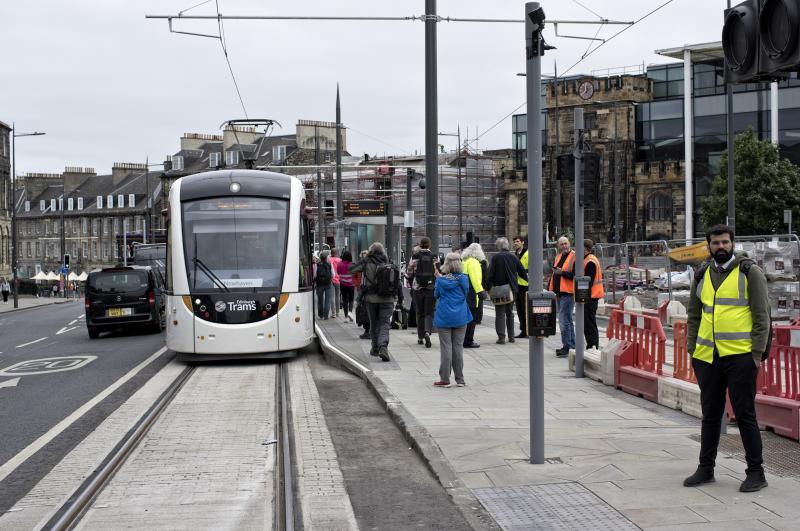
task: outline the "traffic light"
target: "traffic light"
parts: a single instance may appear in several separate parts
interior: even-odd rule
[[[733,83],[764,82],[788,77],[789,73],[797,70],[800,65],[800,43],[798,39],[798,25],[800,25],[800,0],[747,0],[724,11],[724,22],[722,34],[722,42],[725,59],[725,81]]]
[[[556,177],[557,180],[561,180],[572,181],[574,178],[574,158],[572,154],[565,154],[557,156]]]
[[[581,193],[579,199],[582,205],[594,208],[599,203],[600,189],[600,179],[601,175],[600,154],[595,152],[590,152],[582,154],[583,169]]]
[[[64,254],[63,260],[63,264],[65,269],[68,270],[70,269],[70,255],[68,254]]]

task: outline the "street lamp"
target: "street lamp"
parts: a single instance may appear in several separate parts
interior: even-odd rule
[[[17,133],[14,122],[12,122],[12,206],[12,264],[13,286],[13,293],[14,309],[18,308],[18,285],[17,262],[17,237],[16,214],[16,176],[15,165],[16,161],[15,150],[15,140],[17,137],[34,136],[39,136],[47,134],[43,132],[21,133]]]

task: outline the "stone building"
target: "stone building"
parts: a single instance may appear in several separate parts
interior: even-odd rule
[[[71,271],[80,272],[117,264],[123,260],[122,240],[128,243],[163,240],[159,226],[159,216],[153,214],[161,209],[157,201],[161,194],[158,172],[147,172],[145,164],[127,163],[115,163],[110,175],[97,175],[93,168],[66,167],[64,173],[30,173],[20,176],[17,202],[18,252],[18,275],[23,278],[34,276],[39,270],[59,272],[62,261],[62,252],[71,255]],[[64,247],[62,251],[62,232]]]
[[[615,241],[618,226],[620,240],[633,240],[637,233],[639,195],[643,192],[635,187],[634,164],[636,157],[636,109],[638,104],[652,100],[652,82],[643,75],[622,75],[609,77],[577,76],[543,83],[545,127],[542,132],[543,171],[543,212],[548,240],[552,240],[563,234],[574,234],[574,181],[572,175],[562,181],[558,179],[557,156],[573,153],[575,108],[583,108],[586,148],[600,156],[600,179],[597,196],[591,207],[584,208],[585,236],[598,241]],[[526,115],[516,115],[513,122],[515,155],[513,171],[505,173],[506,219],[507,234],[514,236],[527,234]]]
[[[12,129],[6,124],[0,121],[0,276],[9,278],[11,274],[11,207],[12,203],[11,184],[11,141]]]

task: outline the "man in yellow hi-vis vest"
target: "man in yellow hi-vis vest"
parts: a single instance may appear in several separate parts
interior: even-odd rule
[[[526,307],[527,301],[528,281],[518,275],[517,282],[520,288],[515,302],[520,328],[520,334],[515,336],[518,338],[527,338],[527,309]],[[514,238],[513,243],[515,254],[519,259],[524,269],[528,271],[528,259],[527,238],[522,236],[518,236]]]
[[[684,481],[685,486],[691,487],[714,481],[714,467],[720,435],[720,425],[724,411],[727,391],[733,407],[746,455],[746,478],[739,487],[741,492],[755,492],[767,486],[762,463],[762,443],[756,417],[755,403],[756,379],[762,355],[767,346],[768,336],[771,332],[766,279],[763,271],[744,256],[734,254],[734,229],[723,224],[710,228],[706,236],[709,251],[713,260],[702,269],[693,283],[689,302],[687,347],[692,356],[692,364],[700,387],[702,412],[701,445],[698,470]]]

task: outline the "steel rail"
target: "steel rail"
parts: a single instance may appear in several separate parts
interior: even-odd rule
[[[281,420],[277,424],[278,433],[276,435],[276,439],[280,448],[280,452],[276,452],[276,457],[279,467],[279,471],[276,475],[279,479],[279,498],[276,509],[282,510],[279,521],[285,531],[295,531],[295,508],[294,483],[292,453],[294,449],[294,439],[289,418],[290,412],[290,397],[288,367],[287,362],[282,362],[277,367],[278,397],[277,411]]]
[[[45,527],[55,531],[62,531],[70,529],[80,520],[96,497],[108,483],[133,450],[142,440],[159,416],[171,402],[195,370],[195,366],[187,366],[170,385],[110,453],[101,469],[84,481]],[[57,517],[56,521],[51,525],[49,524]]]

